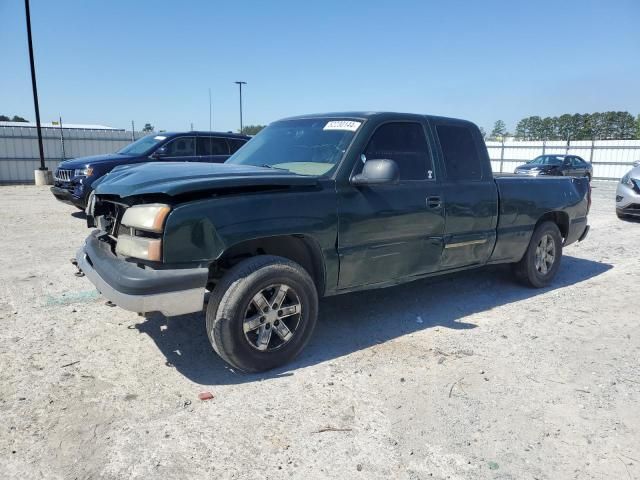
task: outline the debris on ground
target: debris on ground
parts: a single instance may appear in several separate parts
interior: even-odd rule
[[[204,391],[206,392],[201,392],[198,396],[198,397],[201,401],[205,401],[213,399],[214,397],[213,393],[212,393],[208,391]]]

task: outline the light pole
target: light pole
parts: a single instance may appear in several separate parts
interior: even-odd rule
[[[242,134],[243,130],[243,126],[242,105],[242,85],[246,85],[247,83],[248,82],[240,81],[233,82],[239,85],[239,97],[240,117],[240,133]]]
[[[29,0],[25,0],[25,10],[29,53],[32,85],[37,132],[40,160],[39,174],[36,174],[36,184],[43,182],[45,184],[49,183],[48,174],[46,173],[49,169],[45,166],[40,117],[36,80],[35,66],[32,42],[32,37],[30,15]]]

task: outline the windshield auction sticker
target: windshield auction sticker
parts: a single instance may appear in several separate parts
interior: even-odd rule
[[[324,126],[323,130],[337,130],[350,131],[354,132],[358,129],[362,122],[354,121],[348,121],[344,120],[342,121],[330,121]]]

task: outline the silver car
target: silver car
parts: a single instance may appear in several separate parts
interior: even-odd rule
[[[635,218],[640,219],[640,165],[637,165],[623,177],[618,185],[616,193],[616,213],[619,218]]]

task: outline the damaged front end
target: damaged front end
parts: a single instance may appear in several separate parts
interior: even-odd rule
[[[86,211],[88,227],[96,227],[76,255],[75,264],[108,300],[124,309],[140,313],[158,311],[168,316],[179,315],[201,311],[204,303],[205,286],[208,278],[208,267],[184,268],[166,268],[162,263],[162,235],[165,220],[171,210],[171,205],[156,202],[138,203],[140,199],[123,200],[112,196],[94,195],[90,197]]]

